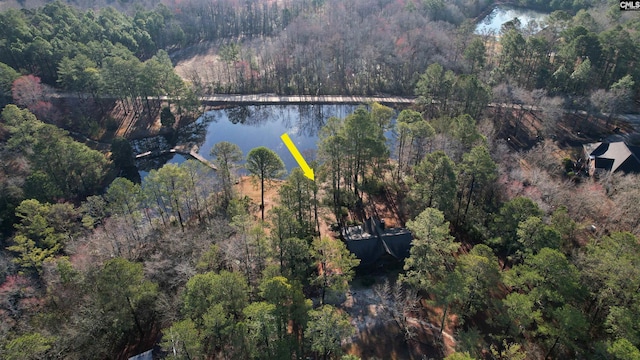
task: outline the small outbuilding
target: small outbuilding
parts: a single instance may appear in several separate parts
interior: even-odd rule
[[[621,171],[627,173],[640,173],[640,147],[629,145],[622,141],[618,142],[601,142],[582,145],[586,162],[586,167],[590,175],[594,175],[598,171],[606,172],[617,172]]]

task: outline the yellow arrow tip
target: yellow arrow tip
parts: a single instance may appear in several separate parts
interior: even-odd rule
[[[304,176],[308,178],[313,181],[315,181],[315,178],[313,169],[309,168],[308,170],[304,171]]]

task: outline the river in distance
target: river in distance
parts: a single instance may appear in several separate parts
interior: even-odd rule
[[[491,34],[495,35],[499,34],[502,25],[512,20],[517,17],[523,28],[527,28],[527,24],[533,20],[537,25],[533,27],[534,32],[540,30],[540,23],[544,21],[549,16],[547,14],[533,10],[513,7],[506,5],[501,5],[495,7],[490,13],[476,25],[475,33],[482,35]]]

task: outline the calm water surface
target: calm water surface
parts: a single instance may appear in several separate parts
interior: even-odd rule
[[[174,139],[162,136],[134,141],[133,145],[137,153],[169,149],[178,144],[192,143],[198,145],[200,154],[211,161],[210,151],[215,143],[226,141],[237,144],[245,156],[253,147],[264,146],[274,150],[282,159],[288,171],[298,166],[295,160],[281,141],[280,136],[286,132],[304,156],[310,159],[314,157],[319,130],[331,116],[344,118],[358,107],[354,105],[262,105],[260,106],[239,106],[206,112],[194,123],[179,130]],[[167,155],[149,159],[141,159],[137,163],[142,178],[152,169],[160,168],[164,163],[182,163],[187,159],[181,155]]]

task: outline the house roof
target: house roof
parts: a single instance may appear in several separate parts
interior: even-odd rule
[[[342,234],[346,242],[346,246],[355,256],[361,260],[360,266],[369,266],[375,264],[382,257],[386,254],[398,260],[403,260],[409,256],[409,251],[413,237],[409,230],[402,228],[384,228],[380,220],[376,218],[367,218],[362,226],[354,226],[343,229]]]
[[[153,350],[149,350],[145,352],[129,358],[129,360],[153,360]]]
[[[640,147],[632,146],[628,145],[623,142],[615,142],[611,143],[603,142],[587,144],[584,145],[585,152],[589,155],[590,159],[595,160],[595,167],[601,169],[609,170],[613,172],[617,171],[632,172],[640,172]]]

